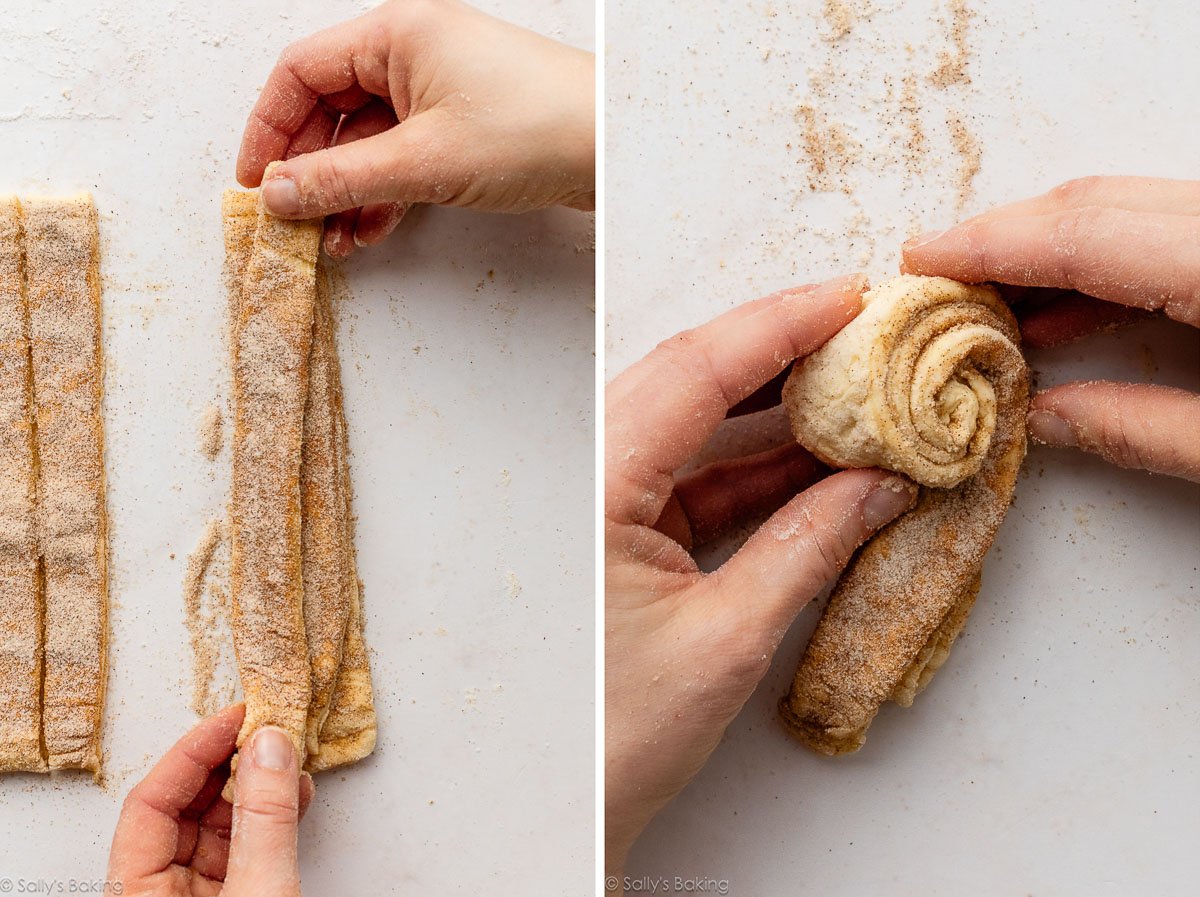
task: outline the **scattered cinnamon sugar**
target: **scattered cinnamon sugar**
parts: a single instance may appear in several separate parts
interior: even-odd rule
[[[830,57],[819,67],[810,70],[808,80],[809,87],[812,97],[820,99],[828,103],[839,85],[843,83],[845,75],[839,68],[834,66]]]
[[[981,167],[982,149],[978,140],[967,126],[961,113],[953,110],[947,113],[947,125],[949,129],[951,143],[960,160],[957,176],[958,193],[955,210],[961,211],[973,193],[973,182]]]
[[[904,144],[904,156],[908,173],[915,176],[923,171],[925,157],[928,150],[928,144],[921,118],[917,92],[917,77],[913,74],[909,74],[904,77],[899,102],[900,119],[906,132],[906,138]]]
[[[806,234],[826,228],[833,242],[849,249],[846,259],[869,269],[889,263],[890,250],[899,240],[928,228],[930,220],[962,211],[973,196],[983,153],[982,137],[971,117],[980,99],[976,85],[974,31],[980,17],[970,0],[940,0],[916,25],[924,33],[919,40],[896,40],[895,23],[907,14],[863,0],[823,0],[812,9],[819,35],[807,64],[807,79],[785,85],[798,136],[785,138],[786,148],[798,167],[785,180],[792,186],[791,207],[801,213]],[[862,208],[874,209],[879,191],[895,193],[908,224],[893,219],[871,222],[871,240],[849,232]],[[815,199],[811,194],[840,194],[849,200],[848,205],[835,195]],[[769,242],[770,252],[790,244]]]
[[[856,265],[864,268],[868,266],[877,249],[876,229],[873,225],[871,220],[855,200],[854,204],[856,209],[855,213],[845,221],[843,236],[849,249],[857,252],[852,257]]]
[[[835,42],[840,40],[850,33],[857,18],[857,11],[845,0],[824,0],[822,15],[830,30],[823,39],[829,42]]]
[[[207,460],[214,461],[222,449],[222,427],[223,421],[220,406],[213,404],[205,408],[201,416],[199,431],[199,445],[201,452]]]
[[[506,592],[510,599],[515,599],[519,597],[523,589],[522,585],[516,572],[509,569],[505,575]]]
[[[938,67],[930,74],[929,81],[941,90],[956,84],[969,84],[971,80],[967,70],[969,59],[969,50],[967,40],[971,19],[974,15],[968,8],[965,0],[949,0],[949,17],[941,20],[946,29],[951,45],[951,49],[940,52],[938,58]]]
[[[832,192],[840,190],[848,195],[853,191],[848,176],[849,168],[860,156],[860,147],[842,124],[829,121],[824,113],[808,103],[804,103],[795,108],[794,119],[802,128],[802,144],[808,168],[808,187],[815,192]]]
[[[215,673],[221,650],[215,634],[215,624],[220,616],[224,616],[221,595],[227,594],[223,588],[213,590],[218,601],[204,601],[206,580],[215,556],[224,541],[224,522],[215,518],[207,523],[196,547],[187,560],[183,588],[185,619],[193,656],[193,689],[191,706],[198,715],[207,716],[220,708],[214,693]]]
[[[1095,506],[1090,504],[1081,504],[1074,507],[1074,519],[1085,535],[1094,537],[1089,529],[1092,518],[1092,514],[1095,510]]]

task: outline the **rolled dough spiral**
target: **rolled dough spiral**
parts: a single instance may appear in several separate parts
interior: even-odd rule
[[[886,282],[865,294],[863,312],[818,351],[797,365],[782,393],[797,441],[827,463],[837,467],[882,467],[905,474],[924,485],[942,488],[953,487],[979,470],[996,429],[998,393],[1011,399],[1015,375],[1024,370],[1017,326],[1010,311],[992,287],[967,285],[946,279],[905,275]]]

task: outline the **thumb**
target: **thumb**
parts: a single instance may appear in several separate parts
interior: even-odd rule
[[[257,731],[239,753],[235,786],[232,833],[224,894],[263,897],[283,897],[300,894],[297,862],[297,829],[299,810],[299,778],[296,754],[291,738],[281,728],[265,727]]]
[[[776,643],[805,605],[836,579],[856,549],[879,529],[915,505],[917,486],[899,476],[878,469],[846,470],[825,479],[800,494],[772,516],[717,573],[723,583],[737,583],[736,591],[755,609],[751,617],[761,626],[761,634]]]
[[[263,183],[263,201],[268,211],[281,218],[296,219],[316,218],[376,203],[434,203],[446,201],[461,189],[460,178],[453,178],[450,161],[444,151],[446,128],[439,126],[437,114],[426,112],[412,117],[383,132],[281,162],[272,168],[270,178]]]

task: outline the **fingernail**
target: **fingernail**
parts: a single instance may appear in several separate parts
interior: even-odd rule
[[[1037,409],[1029,412],[1027,416],[1027,427],[1029,435],[1038,442],[1048,445],[1063,447],[1070,447],[1077,446],[1078,442],[1075,432],[1067,422],[1055,414],[1049,411]]]
[[[881,481],[867,498],[863,508],[863,519],[867,526],[873,530],[883,526],[908,509],[915,503],[917,495],[917,486],[906,479],[896,476],[891,476]]]
[[[902,248],[905,252],[917,249],[941,237],[946,232],[941,230],[931,230],[905,241]]]
[[[279,728],[267,727],[257,731],[252,740],[252,758],[255,765],[261,768],[279,771],[289,770],[292,764],[293,750],[291,739]]]
[[[271,213],[277,215],[293,215],[300,212],[300,199],[297,185],[291,178],[283,177],[276,177],[266,182],[262,187],[264,204]]]

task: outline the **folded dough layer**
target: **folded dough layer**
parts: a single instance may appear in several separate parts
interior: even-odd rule
[[[312,694],[307,723],[307,748],[310,756],[316,754],[335,688],[351,613],[352,591],[358,584],[353,568],[351,542],[337,455],[339,450],[336,418],[341,414],[342,403],[329,295],[321,287],[327,275],[319,267],[317,297],[315,306],[308,399],[305,412],[301,475],[302,538],[305,622],[311,672]]]
[[[305,757],[307,716],[311,690],[303,605],[300,473],[303,420],[306,403],[315,296],[316,264],[322,229],[322,221],[284,221],[268,214],[260,203],[255,231],[233,317],[233,457],[230,541],[234,644],[247,709],[237,745],[263,725],[275,725],[290,733],[299,760]]]
[[[354,763],[372,753],[376,742],[376,720],[362,609],[361,584],[358,577],[354,541],[348,436],[345,419],[331,298],[326,273],[319,264],[309,401],[310,412],[306,412],[304,465],[311,488],[304,493],[306,623],[313,674],[313,698],[309,713],[309,756],[306,770],[316,772]]]
[[[908,474],[923,485],[915,508],[879,532],[852,560],[838,583],[800,663],[789,695],[780,702],[781,716],[790,733],[820,753],[837,754],[858,750],[881,703],[890,699],[907,706],[944,661],[975,600],[983,559],[1009,506],[1024,451],[1029,381],[1014,317],[992,288],[904,275],[867,293],[864,312],[817,352],[798,364],[785,386],[784,399],[798,440],[829,464],[841,467],[880,466]]]

